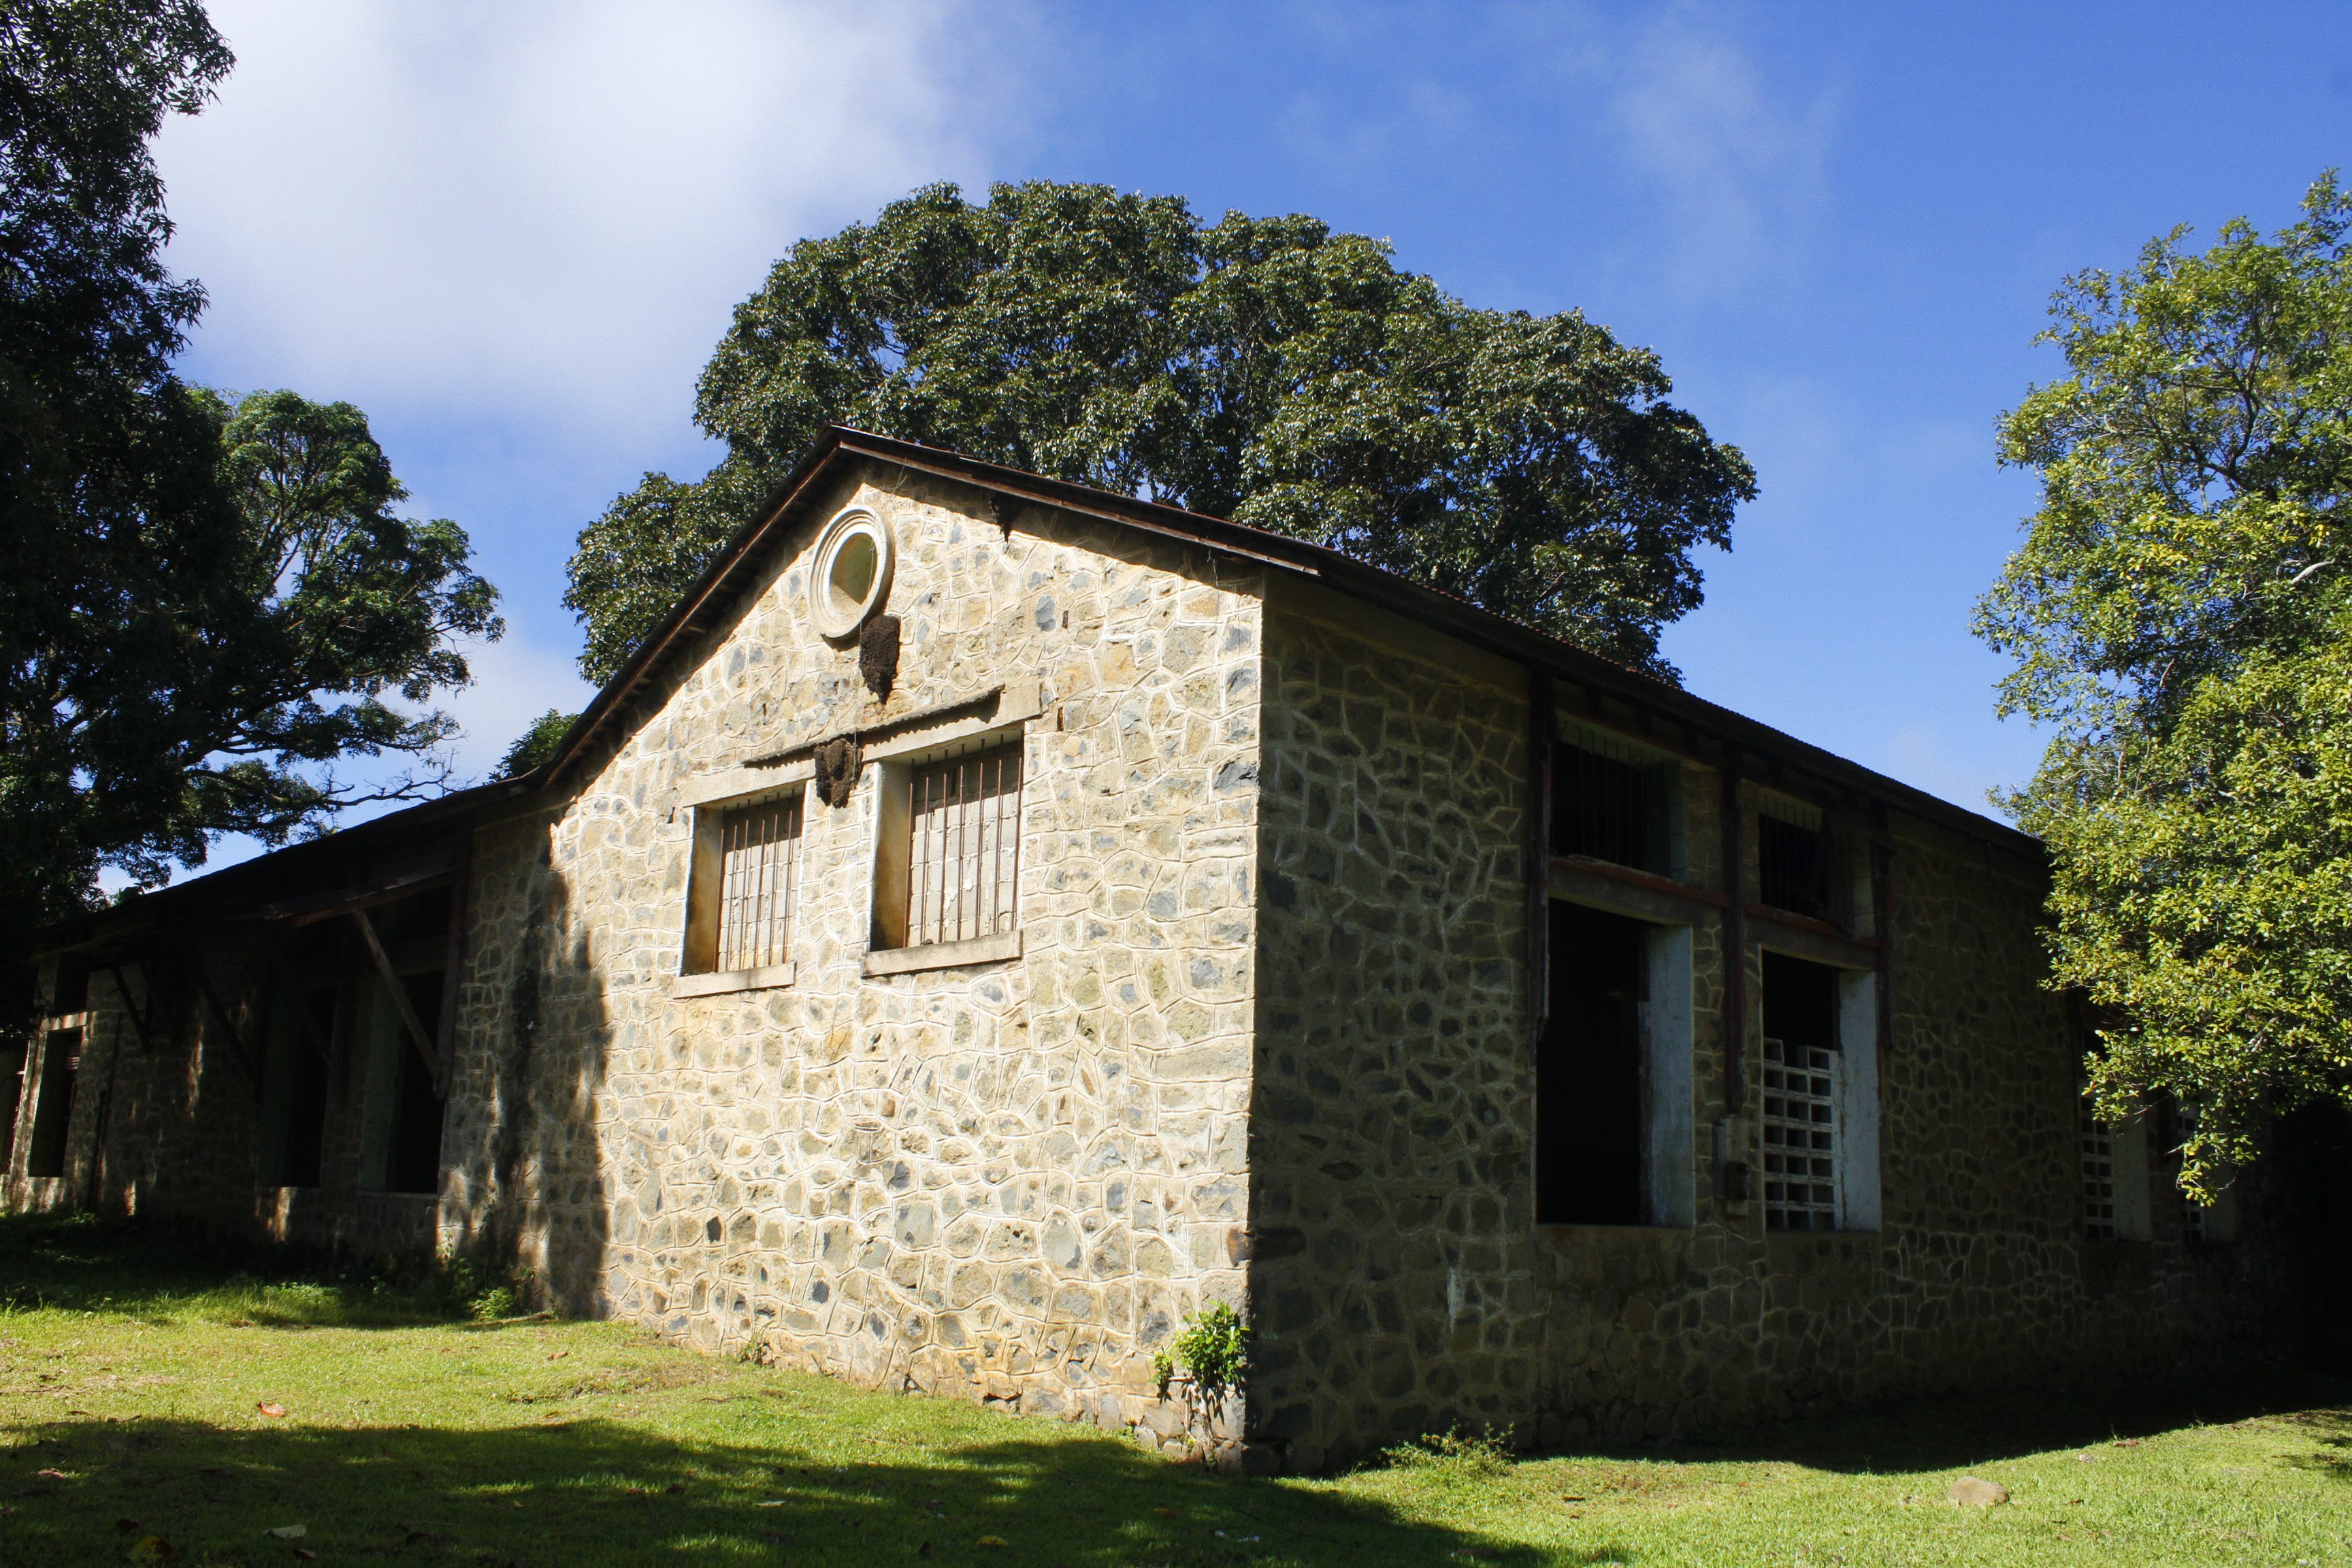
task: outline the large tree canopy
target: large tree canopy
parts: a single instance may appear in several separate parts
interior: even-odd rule
[[[2044,493],[2024,544],[1979,608],[1979,634],[2018,660],[2002,705],[2056,730],[2037,777],[2008,804],[2052,847],[2056,983],[2083,989],[2105,1024],[2089,1076],[2105,1114],[2163,1093],[2198,1110],[2185,1149],[2184,1185],[2206,1191],[2229,1165],[2252,1159],[2263,1119],[2327,1096],[2352,1104],[2352,205],[2329,175],[2307,193],[2305,220],[2267,239],[2241,219],[2200,254],[2183,247],[2184,229],[2151,242],[2130,270],[2078,274],[2056,295],[2047,340],[2063,349],[2072,375],[2029,396],[2000,426],[2003,460],[2039,470]]]
[[[1307,538],[1480,603],[1620,660],[1672,677],[1656,647],[1659,630],[1701,602],[1697,545],[1727,546],[1734,505],[1755,495],[1750,465],[1664,399],[1671,385],[1657,359],[1573,312],[1546,317],[1472,309],[1393,265],[1386,244],[1298,216],[1197,222],[1183,200],[1042,182],[994,187],[986,205],[967,204],[955,185],[932,185],[833,237],[801,241],[745,303],[700,379],[696,418],[729,452],[698,484],[652,474],[583,532],[566,599],[588,628],[583,670],[605,679],[827,423],[850,425]]]
[[[438,786],[431,775],[353,790],[336,784],[330,764],[345,754],[431,753],[451,729],[446,718],[402,709],[467,677],[452,635],[497,635],[492,590],[467,569],[467,541],[455,524],[395,518],[402,492],[359,410],[268,392],[236,405],[174,379],[170,363],[203,302],[196,285],[172,279],[160,258],[170,230],[148,144],[166,113],[198,111],[231,61],[195,0],[0,0],[0,951],[19,952],[31,928],[89,900],[101,866],[119,867],[142,886],[163,880],[173,861],[200,864],[214,835],[244,830],[275,841],[356,800],[415,795]]]

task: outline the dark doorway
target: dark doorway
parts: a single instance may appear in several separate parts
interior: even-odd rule
[[[2274,1142],[2272,1208],[2286,1242],[2303,1354],[2309,1365],[2336,1373],[2352,1372],[2352,1204],[2347,1173],[2352,1170],[2352,1118],[2340,1104],[2323,1102],[2307,1106],[2280,1120]]]
[[[281,1185],[313,1188],[320,1184],[327,1117],[331,1043],[333,1038],[340,992],[335,986],[310,990],[298,1000],[290,1067],[291,1078],[281,1159]]]
[[[387,1191],[426,1194],[437,1192],[445,1104],[435,1091],[432,1073],[403,1024],[399,1054],[394,1113],[386,1177]],[[428,1039],[436,1037],[444,976],[437,971],[402,977],[404,985]]]
[[[1552,903],[1549,914],[1550,1012],[1538,1054],[1536,1145],[1536,1219],[1544,1224],[1641,1225],[1646,1222],[1643,1151],[1644,1118],[1641,1004],[1646,988],[1648,924],[1563,901]]]

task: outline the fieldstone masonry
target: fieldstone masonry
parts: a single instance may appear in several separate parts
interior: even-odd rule
[[[194,960],[222,1009],[138,966],[93,981],[69,1172],[28,1176],[21,1108],[7,1200],[179,1214],[244,1237],[365,1251],[443,1250],[523,1261],[560,1310],[629,1318],[697,1347],[1124,1429],[1179,1455],[1204,1437],[1230,1467],[1320,1471],[1387,1441],[1460,1421],[1549,1442],[1654,1438],[1903,1391],[2117,1371],[2266,1333],[2278,1316],[2279,1254],[2253,1226],[2231,1247],[2189,1244],[2165,1202],[2152,1243],[2084,1241],[2072,1078],[2082,1037],[2039,979],[2039,868],[2014,838],[1882,808],[1888,910],[1859,910],[1852,938],[1891,942],[1891,1030],[1879,1041],[1881,1229],[1767,1235],[1759,1208],[1718,1195],[1716,1135],[1727,1116],[1725,916],[1690,923],[1693,1225],[1657,1228],[1538,1226],[1533,1217],[1529,938],[1531,691],[1526,665],[1265,560],[887,465],[840,459],[789,534],[687,657],[625,695],[558,789],[481,794],[464,815],[273,857],[321,889],[381,875],[398,832],[458,843],[459,963],[447,988],[449,1076],[438,1197],[361,1191],[362,1006],[334,1029],[320,1184],[257,1189],[257,1047],[278,969],[257,938],[217,939]],[[1018,951],[947,966],[868,972],[885,760],[947,733],[1020,741]],[[725,804],[713,788],[803,788],[812,747],[845,735],[868,758],[845,806],[805,794],[790,984],[678,997],[698,811]],[[856,638],[827,641],[808,621],[810,552],[826,518],[854,503],[891,529],[900,658],[886,699],[858,677]],[[1181,1381],[1162,1399],[1151,1358],[1210,1300],[1243,1306],[1256,1332],[1245,1399],[1195,1412]],[[1727,904],[1720,757],[1678,729],[1685,892]],[[1591,687],[1561,717],[1658,736]],[[1743,963],[1753,1088],[1760,940],[1751,931]],[[1809,785],[1796,773],[1741,784],[1738,809]]]
[[[1259,642],[1257,583],[1198,570],[1183,549],[1057,520],[1009,535],[940,494],[857,486],[836,498],[883,514],[899,542],[893,596],[906,640],[888,701],[874,703],[845,651],[805,626],[804,561],[785,559],[675,690],[663,694],[572,802],[485,831],[452,1130],[451,1215],[460,1232],[505,1223],[567,1310],[630,1315],[706,1349],[754,1352],[858,1381],[1131,1424],[1157,1401],[1150,1353],[1210,1296],[1241,1294],[1252,1003]],[[999,689],[1043,694],[1025,727],[1018,961],[866,977],[879,769],[868,766],[845,810],[807,802],[791,986],[675,1001],[693,816],[677,788],[698,774]],[[515,1154],[499,1153],[509,1106],[530,1118]]]

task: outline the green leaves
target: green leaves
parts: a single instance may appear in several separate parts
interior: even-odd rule
[[[15,659],[0,706],[10,745],[0,763],[0,823],[38,821],[54,830],[50,843],[16,868],[56,907],[86,896],[98,865],[113,864],[142,886],[165,880],[173,861],[200,865],[214,835],[242,831],[275,843],[360,800],[411,798],[438,790],[446,767],[364,790],[338,784],[331,764],[347,756],[404,753],[429,760],[455,729],[444,714],[403,710],[470,678],[452,637],[499,636],[494,589],[468,570],[469,541],[454,521],[403,520],[389,510],[404,494],[359,410],[278,392],[254,395],[233,409],[214,394],[166,384],[158,394],[184,466],[171,490],[100,515],[62,508],[48,521],[70,548],[33,557],[7,589]]]
[[[2053,850],[2055,983],[2081,988],[2107,1022],[2089,1072],[2104,1110],[2119,1116],[2132,1101],[2167,1093],[2200,1110],[2184,1152],[2183,1185],[2204,1191],[2228,1164],[2252,1159],[2262,1119],[2326,1095],[2352,1100],[2352,542],[2346,509],[2352,480],[2352,206],[2331,175],[2311,187],[2304,221],[2266,240],[2235,221],[2209,252],[2186,253],[2180,230],[2150,243],[2129,272],[2079,274],[2055,297],[2052,331],[2074,374],[2032,395],[2000,424],[2003,460],[2042,471],[2044,502],[2001,580],[1979,607],[1979,633],[2020,662],[2003,686],[2003,711],[2021,711],[2058,731],[2034,782],[2006,803]]]
[[[1386,245],[1297,216],[1198,224],[1182,200],[1037,182],[993,187],[986,206],[971,206],[952,184],[929,187],[833,237],[802,241],[739,310],[700,382],[697,418],[730,453],[699,485],[653,475],[583,533],[567,602],[587,624],[586,673],[606,679],[826,424],[845,424],[1312,539],[1426,582],[1661,675],[1657,633],[1700,601],[1697,545],[1727,547],[1733,507],[1756,493],[1747,461],[1664,401],[1671,386],[1657,361],[1574,313],[1547,318],[1473,310],[1392,265]]]

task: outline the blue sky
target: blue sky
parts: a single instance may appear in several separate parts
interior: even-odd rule
[[[1303,212],[1392,241],[1401,262],[1475,305],[1584,312],[1663,356],[1681,402],[1757,463],[1763,496],[1739,516],[1733,552],[1706,557],[1708,601],[1665,640],[1690,689],[1965,805],[2032,773],[2037,737],[1992,715],[2000,663],[1969,636],[1969,605],[1997,573],[2033,501],[2032,478],[1993,466],[1992,421],[2060,362],[2032,342],[2052,289],[2074,269],[2126,266],[2147,237],[2184,222],[2204,236],[2233,215],[2275,228],[2321,169],[2352,161],[2352,32],[2341,5],[1334,5],[898,4],[295,4],[215,0],[212,13],[241,58],[214,110],[168,131],[160,153],[178,227],[173,263],[212,291],[185,373],[236,390],[281,385],[363,406],[421,513],[463,521],[512,626],[449,706],[468,725],[459,765],[478,777],[537,711],[583,702],[562,569],[579,527],[647,468],[697,476],[716,456],[689,424],[693,380],[734,306],[796,237],[832,231],[929,180],[1068,179],[1188,196],[1199,214]]]

